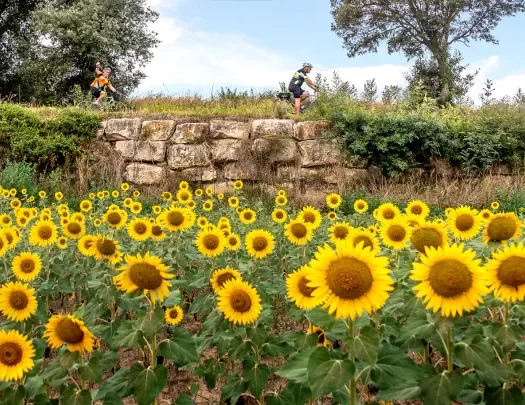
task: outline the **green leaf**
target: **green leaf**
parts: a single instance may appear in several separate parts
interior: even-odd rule
[[[327,332],[331,329],[335,327],[338,322],[342,322],[332,316],[328,314],[327,310],[318,307],[306,313],[306,316],[310,323],[321,328]]]
[[[256,398],[259,398],[264,389],[265,384],[266,385],[270,372],[269,367],[265,364],[256,364],[250,369],[244,371],[243,376],[244,380],[248,381],[248,388]]]
[[[267,400],[267,404],[270,405],[285,405],[298,404],[295,400],[294,394],[289,390],[284,390],[277,396],[273,396],[266,398]]]
[[[412,400],[418,398],[421,394],[421,390],[418,382],[414,381],[408,381],[408,382],[390,387],[385,389],[380,390],[377,397],[380,400],[388,401],[397,400]]]
[[[373,367],[371,371],[371,379],[382,389],[398,385],[412,380],[416,380],[420,377],[420,372],[416,364],[400,349],[394,346],[387,344],[385,344],[380,347],[376,364]]]
[[[349,360],[332,359],[328,350],[326,347],[317,347],[311,355],[308,364],[308,379],[311,391],[314,399],[332,392],[340,388],[345,384],[353,377],[355,370],[355,365]]]
[[[193,370],[198,375],[203,378],[206,383],[207,388],[211,390],[215,387],[217,379],[223,375],[226,369],[223,363],[216,360],[212,358],[208,358],[201,363],[198,367]]]
[[[121,356],[117,352],[109,351],[102,351],[98,350],[93,353],[92,358],[96,358],[99,359],[101,368],[103,372],[108,370],[114,367],[118,362]]]
[[[118,394],[111,392],[105,396],[103,403],[103,405],[123,405],[123,401],[121,397]]]
[[[224,400],[228,398],[231,398],[230,404],[235,404],[238,398],[243,394],[246,389],[247,383],[244,379],[239,376],[235,374],[232,374],[228,376],[225,384],[222,389],[221,394],[221,399]]]
[[[193,401],[189,395],[185,394],[181,394],[173,404],[174,405],[193,405]]]
[[[192,362],[198,362],[199,358],[193,337],[185,330],[179,327],[172,328],[172,339],[162,342],[159,346],[160,354],[166,358],[172,360],[177,365],[183,365]]]
[[[400,334],[397,341],[402,342],[409,340],[412,336],[419,339],[429,339],[436,330],[436,326],[432,319],[427,311],[418,311],[407,319],[407,323],[401,327]]]
[[[147,337],[151,337],[158,331],[159,327],[163,324],[164,318],[164,312],[160,306],[157,306],[154,311],[148,311],[145,315],[141,322],[140,329],[142,329],[144,333]]]
[[[88,381],[99,383],[101,382],[102,374],[102,370],[99,358],[92,357],[87,364],[79,368],[79,373],[83,380]]]
[[[455,371],[453,372],[444,372],[427,379],[421,381],[421,395],[425,405],[450,405],[458,396],[464,384],[464,378],[461,373]]]
[[[2,405],[23,405],[24,401],[25,391],[23,386],[19,386],[15,391],[10,387],[2,391]]]
[[[150,405],[164,388],[167,382],[167,369],[162,366],[158,366],[154,368],[149,367],[141,371],[133,380],[133,391],[135,399],[139,405]],[[130,372],[137,371],[136,366],[143,367],[135,363]]]
[[[143,331],[138,327],[137,322],[133,321],[124,321],[118,329],[117,332],[112,341],[112,345],[114,349],[123,348],[133,348],[137,346],[144,347],[144,338]]]
[[[35,398],[39,394],[46,393],[44,386],[44,382],[42,377],[39,375],[35,375],[37,376],[30,377],[26,379],[24,386],[26,393],[26,398],[31,399]]]
[[[172,290],[168,298],[165,300],[164,305],[166,308],[170,308],[179,305],[181,302],[181,295],[180,290]]]
[[[90,392],[86,390],[79,391],[76,387],[72,386],[63,386],[60,391],[60,405],[91,405],[92,398]]]
[[[83,319],[84,315],[84,311],[85,309],[84,305],[81,305],[73,314],[73,316],[79,319]]]
[[[301,332],[300,331],[294,342],[294,344],[297,350],[300,351],[315,347],[316,347],[318,342],[318,338],[317,334],[309,334]]]
[[[359,336],[354,338],[348,337],[343,340],[349,351],[353,351],[358,359],[370,365],[374,364],[377,359],[379,344],[379,335],[376,329],[370,326],[367,326],[361,330]]]
[[[495,323],[493,326],[493,331],[495,340],[501,345],[503,349],[507,351],[511,351],[515,346],[516,342],[520,340],[521,335],[520,331],[518,327],[511,327],[506,325]]]
[[[511,389],[504,389],[503,387],[499,387],[495,388],[487,387],[484,393],[484,400],[487,405],[521,405],[525,403],[525,398],[523,394],[520,389],[516,387],[512,387]]]
[[[282,337],[270,335],[268,341],[262,345],[263,354],[274,357],[283,357],[295,351],[293,347],[283,340]]]
[[[127,368],[120,368],[115,374],[105,381],[103,383],[93,399],[100,400],[105,398],[108,393],[114,393],[121,397],[126,397],[130,390],[130,386],[128,382],[129,378],[128,379],[130,370]]]
[[[313,348],[300,352],[288,360],[280,369],[275,372],[278,376],[294,381],[298,383],[307,383],[308,379],[308,364],[310,357],[314,350]]]

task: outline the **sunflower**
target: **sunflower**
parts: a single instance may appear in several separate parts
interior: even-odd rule
[[[395,218],[400,216],[401,214],[398,207],[391,203],[386,203],[381,205],[380,205],[377,210],[377,215],[375,211],[374,214],[374,218],[379,221],[381,222],[385,221],[392,220]]]
[[[38,192],[39,197],[41,198],[45,198],[47,195],[48,194],[44,191],[42,190]]]
[[[207,200],[203,203],[202,208],[205,211],[211,211],[213,208],[213,201],[211,200]]]
[[[318,228],[321,224],[322,220],[322,216],[318,210],[311,206],[306,206],[299,212],[298,217],[298,218],[303,220],[303,222],[311,224],[314,230]]]
[[[167,235],[166,234],[163,230],[161,226],[157,224],[153,224],[151,228],[151,238],[156,240],[159,241],[163,240],[165,239]]]
[[[172,200],[173,196],[172,197],[172,193],[168,192],[162,192],[161,195],[162,199],[166,201],[168,201]]]
[[[448,226],[454,236],[463,240],[467,240],[476,237],[479,233],[483,222],[481,218],[478,214],[478,211],[466,206],[460,206],[452,212],[448,218]]]
[[[10,216],[8,215],[10,214],[0,214],[0,227],[8,227],[12,225],[12,221]]]
[[[240,214],[243,210],[242,208],[238,206],[238,207],[235,208],[235,211],[238,213],[236,214]]]
[[[43,247],[49,246],[55,243],[58,237],[57,228],[51,221],[38,221],[30,230],[29,240],[32,245]]]
[[[20,215],[18,216],[16,216],[16,221],[18,226],[25,228],[29,222],[29,220],[26,216]],[[43,219],[40,220],[43,221]]]
[[[138,198],[141,194],[139,190],[134,190],[133,192],[133,196],[136,198]],[[103,192],[106,194],[106,191]]]
[[[367,248],[363,248],[361,243],[354,247],[349,241],[337,242],[335,250],[326,244],[317,250],[315,257],[310,263],[310,268],[307,274],[307,278],[310,282],[306,286],[316,289],[311,294],[322,301],[326,300],[324,306],[331,315],[335,312],[337,318],[345,319],[349,317],[353,320],[364,312],[370,313],[382,307],[389,297],[388,291],[392,291],[394,282],[389,276],[388,261],[387,257],[377,257]]]
[[[0,380],[5,382],[21,380],[25,373],[33,369],[34,365],[35,350],[32,341],[27,337],[16,330],[0,330]]]
[[[345,222],[338,222],[331,226],[328,231],[329,231],[330,235],[330,240],[333,244],[334,243],[339,240],[339,241],[346,240],[352,232],[353,228],[349,223]]]
[[[101,200],[104,199],[104,192],[102,191],[100,191],[96,193],[97,197],[97,198]]]
[[[283,195],[278,195],[275,199],[275,204],[277,204],[279,206],[283,206],[287,205],[288,201],[287,197]]]
[[[101,235],[97,235],[94,240],[89,250],[90,255],[95,257],[97,260],[101,260],[106,259],[112,264],[118,263],[121,259],[122,253],[118,250],[120,246],[118,241],[105,237]]]
[[[187,181],[181,181],[178,186],[180,190],[185,189],[189,189],[189,185]]]
[[[88,256],[93,256],[93,252],[91,248],[96,239],[96,237],[91,235],[85,235],[77,242],[77,246],[79,250],[83,255]]]
[[[171,308],[167,308],[165,312],[165,319],[168,324],[172,325],[176,325],[180,323],[184,317],[184,314],[182,309],[180,306],[176,306]]]
[[[113,281],[119,290],[124,292],[131,293],[137,291],[142,291],[146,294],[150,295],[152,302],[156,302],[157,296],[162,303],[165,297],[169,296],[169,288],[172,284],[165,280],[173,279],[175,275],[169,273],[169,267],[163,264],[161,258],[156,256],[151,256],[148,251],[143,257],[139,252],[136,256],[126,255],[125,260],[126,264],[116,269],[121,272],[117,276],[113,277]]]
[[[327,218],[331,221],[335,221],[337,218],[337,213],[333,211],[331,211],[327,214]]]
[[[500,206],[499,202],[495,201],[493,203],[492,201],[490,205],[492,209],[493,210],[498,210]]]
[[[284,233],[287,238],[291,242],[296,245],[306,245],[312,239],[313,235],[313,226],[310,224],[305,222],[300,219],[294,219],[284,226],[285,231]]]
[[[73,239],[77,240],[81,238],[85,233],[85,226],[83,223],[79,222],[72,221],[63,226],[62,230],[64,234],[65,235],[70,238]]]
[[[239,324],[243,325],[252,323],[257,320],[262,310],[261,301],[256,289],[252,287],[249,283],[239,279],[227,281],[218,293],[218,300],[217,307],[219,311],[223,313],[226,319],[235,324]]]
[[[241,241],[240,236],[234,233],[229,233],[231,234],[226,237],[226,247],[228,250],[235,251],[239,249],[241,245]]]
[[[332,193],[326,196],[326,202],[327,206],[333,209],[334,209],[338,208],[341,204],[342,202],[342,198],[339,194],[335,193]]]
[[[11,227],[0,230],[0,257],[5,255],[9,248],[14,248],[20,239],[18,235],[14,230],[14,227]]]
[[[234,189],[236,190],[240,190],[242,189],[244,185],[242,181],[240,180],[236,180],[233,185]]]
[[[198,234],[196,240],[196,244],[199,251],[203,256],[214,257],[220,255],[223,251],[225,247],[226,243],[225,237],[220,230],[216,229],[210,230],[201,230]]]
[[[240,212],[239,217],[242,223],[246,225],[251,224],[256,221],[256,212],[251,209],[248,208],[244,209]]]
[[[287,215],[286,211],[280,208],[275,208],[272,213],[272,220],[277,223],[282,223],[286,221],[287,217]]]
[[[130,187],[128,183],[122,183],[120,186],[121,190],[124,191],[128,191]]]
[[[489,219],[493,216],[493,214],[490,210],[486,209],[484,209],[480,211],[479,215],[483,221],[487,221]]]
[[[523,301],[525,298],[525,247],[522,243],[505,246],[502,250],[498,250],[494,252],[492,257],[486,265],[485,268],[487,272],[490,289],[494,294],[495,297],[505,302],[509,302]]]
[[[91,194],[90,192],[88,196],[91,200],[95,199],[96,196],[95,193],[91,192]]]
[[[102,218],[109,226],[116,229],[120,229],[125,226],[128,218],[128,215],[126,211],[122,209],[114,210],[110,210],[108,209]]]
[[[126,208],[130,208],[133,203],[133,199],[129,197],[128,197],[124,199],[123,203]]]
[[[46,329],[42,337],[46,339],[51,349],[59,349],[65,344],[70,352],[92,352],[94,347],[95,339],[94,335],[89,331],[82,320],[70,315],[54,315],[46,325]]]
[[[427,204],[422,201],[418,200],[415,200],[410,202],[407,206],[405,211],[407,215],[411,216],[412,215],[420,217],[424,219],[429,215],[430,211],[430,210]]]
[[[213,194],[213,189],[210,187],[206,187],[205,192],[206,195],[208,196],[212,196]]]
[[[66,249],[68,246],[68,240],[66,237],[62,236],[58,238],[57,242],[57,246],[61,249]]]
[[[224,195],[223,193],[219,193],[217,196],[217,197],[219,200],[223,200],[224,199]]]
[[[410,227],[414,228],[421,225],[425,222],[425,220],[422,216],[412,215],[402,215],[402,219],[403,217],[405,221]]]
[[[258,259],[262,259],[273,252],[274,246],[275,246],[274,237],[270,232],[263,230],[257,229],[249,232],[246,236],[245,243],[246,249],[249,255],[253,257]]]
[[[55,194],[55,198],[57,201],[61,201],[62,200],[64,196],[62,192],[56,192]]]
[[[195,214],[190,210],[186,208],[170,208],[169,210],[165,210],[158,218],[160,224],[165,228],[172,232],[181,231],[187,230],[192,227],[195,221]]]
[[[137,241],[144,241],[148,239],[151,235],[151,228],[152,228],[151,224],[148,219],[142,218],[135,218],[128,224],[127,229],[129,236],[133,239]]]
[[[20,200],[15,198],[10,201],[10,207],[14,209],[20,208],[22,204]]]
[[[42,221],[51,221],[52,219],[50,215],[46,213],[43,213],[41,214],[39,219]]]
[[[282,195],[286,196],[286,191],[282,189],[281,188],[278,192],[278,195]]]
[[[382,224],[379,232],[384,244],[385,245],[392,248],[396,250],[400,250],[405,248],[407,243],[411,237],[412,229],[406,222],[403,218],[396,218],[396,219],[385,221]]]
[[[83,212],[87,212],[91,211],[92,207],[93,206],[91,201],[89,200],[82,200],[80,204],[80,210]]]
[[[368,205],[366,201],[361,199],[355,201],[353,207],[355,211],[356,212],[362,214],[360,213],[365,213],[368,209]]]
[[[239,205],[239,199],[237,197],[233,196],[228,198],[228,202],[229,206],[233,208],[237,208]]]
[[[206,217],[202,217],[202,216],[198,218],[197,219],[197,225],[201,228],[207,227],[205,226],[208,225],[208,221]]]
[[[412,288],[417,292],[416,296],[422,298],[428,309],[432,308],[434,313],[441,309],[441,315],[448,316],[463,315],[463,311],[472,311],[483,301],[482,296],[488,293],[486,271],[480,266],[481,260],[475,259],[476,253],[470,249],[464,250],[464,244],[447,245],[443,247],[426,249],[426,254],[421,256],[422,263],[414,263],[410,278],[420,283]]]
[[[222,268],[215,271],[212,276],[210,280],[213,290],[217,293],[222,289],[227,281],[231,280],[235,280],[237,279],[242,280],[241,275],[238,270],[228,267]]]
[[[516,239],[522,232],[521,228],[523,226],[514,213],[500,213],[498,214],[494,214],[490,219],[486,221],[483,233],[483,243],[487,244],[490,242],[501,242],[505,243],[511,239]]]
[[[308,334],[311,335],[316,334],[318,338],[318,342],[317,345],[318,347],[322,346],[326,347],[329,343],[328,338],[327,340],[325,332],[322,328],[312,325],[308,328]]]
[[[115,190],[114,189],[111,193],[111,196],[114,198],[118,198],[120,195],[119,191]]]
[[[312,294],[315,289],[307,285],[309,281],[306,276],[307,276],[309,270],[308,266],[303,266],[287,276],[286,283],[287,295],[290,300],[295,303],[296,306],[301,309],[310,310],[323,303],[322,296],[321,299],[312,295]]]
[[[93,225],[96,227],[100,227],[102,223],[103,222],[99,219],[95,219],[93,222]]]
[[[435,224],[431,222],[425,222],[420,225],[415,227],[410,238],[412,246],[421,253],[425,254],[425,248],[435,248],[442,247],[448,243],[448,234],[446,228]]]
[[[142,204],[139,202],[133,202],[130,207],[130,211],[135,214],[137,214],[141,212],[142,210]]]
[[[375,235],[375,233],[371,233],[369,229],[353,229],[348,238],[347,239],[350,244],[355,247],[360,244],[362,244],[362,247],[368,249],[376,256],[380,254],[381,250],[380,241]]]
[[[0,288],[0,310],[7,319],[17,322],[22,322],[28,319],[36,312],[38,304],[35,295],[35,289],[31,288],[27,284],[23,284],[17,281],[16,283],[10,282]]]
[[[192,195],[190,191],[186,189],[181,189],[177,192],[176,197],[177,199],[180,203],[185,204],[192,200]]]
[[[224,223],[228,224],[229,226],[230,224],[230,220],[226,217],[222,216],[224,217],[219,218],[218,222],[219,224]]]

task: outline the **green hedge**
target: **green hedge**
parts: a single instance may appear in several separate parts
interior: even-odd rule
[[[47,120],[43,120],[36,113],[17,105],[6,103],[0,103],[0,147],[5,151],[1,160],[23,161],[34,164],[40,168],[52,168],[64,164],[78,156],[81,152],[84,143],[93,137],[100,123],[100,119],[95,115],[76,109],[65,109],[59,113],[57,117]]]
[[[385,175],[391,177],[414,168],[431,169],[431,158],[442,158],[447,160],[464,173],[474,173],[485,172],[497,165],[505,164],[515,169],[522,169],[524,165],[525,147],[525,108],[509,105],[494,105],[475,110],[451,108],[438,111],[414,111],[393,108],[367,109],[359,106],[345,109],[333,115],[332,119],[337,136],[341,137],[349,153],[369,160],[371,164],[378,166]]]

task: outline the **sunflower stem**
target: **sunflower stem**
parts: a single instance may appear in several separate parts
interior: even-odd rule
[[[510,307],[509,302],[505,302],[504,319],[504,323],[505,327],[508,327],[509,321]],[[509,365],[510,359],[510,352],[505,349],[503,350],[504,356],[504,363],[507,365]]]
[[[428,341],[425,346],[424,353],[424,364],[428,364],[430,359],[429,357],[430,355],[430,345]]]
[[[510,311],[509,304],[507,301],[505,304],[504,321],[504,325],[507,326],[508,326],[509,320],[509,315]]]
[[[450,327],[447,332],[447,368],[448,372],[452,372],[453,370],[453,352],[454,344],[452,338],[452,327]]]
[[[356,391],[357,383],[356,378],[354,375],[350,381],[350,390],[349,394],[350,398],[350,405],[356,405]],[[348,331],[348,335],[353,339],[355,336],[354,323],[353,319],[349,318]],[[349,358],[353,363],[355,360],[355,356],[353,348],[354,347],[350,348],[349,349],[348,356],[349,354]]]
[[[84,365],[84,361],[83,354],[84,356],[83,350],[80,350],[79,355],[80,353],[80,367],[83,367]],[[85,389],[85,382],[81,375],[80,374],[81,384],[81,388],[84,389]]]

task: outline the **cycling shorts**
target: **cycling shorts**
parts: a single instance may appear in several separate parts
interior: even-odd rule
[[[299,86],[291,84],[288,89],[288,90],[294,94],[294,98],[300,98],[303,93],[306,90],[304,90]]]
[[[99,87],[93,87],[92,85],[91,90],[91,92],[94,97],[98,99],[100,96],[103,89],[97,88]]]

